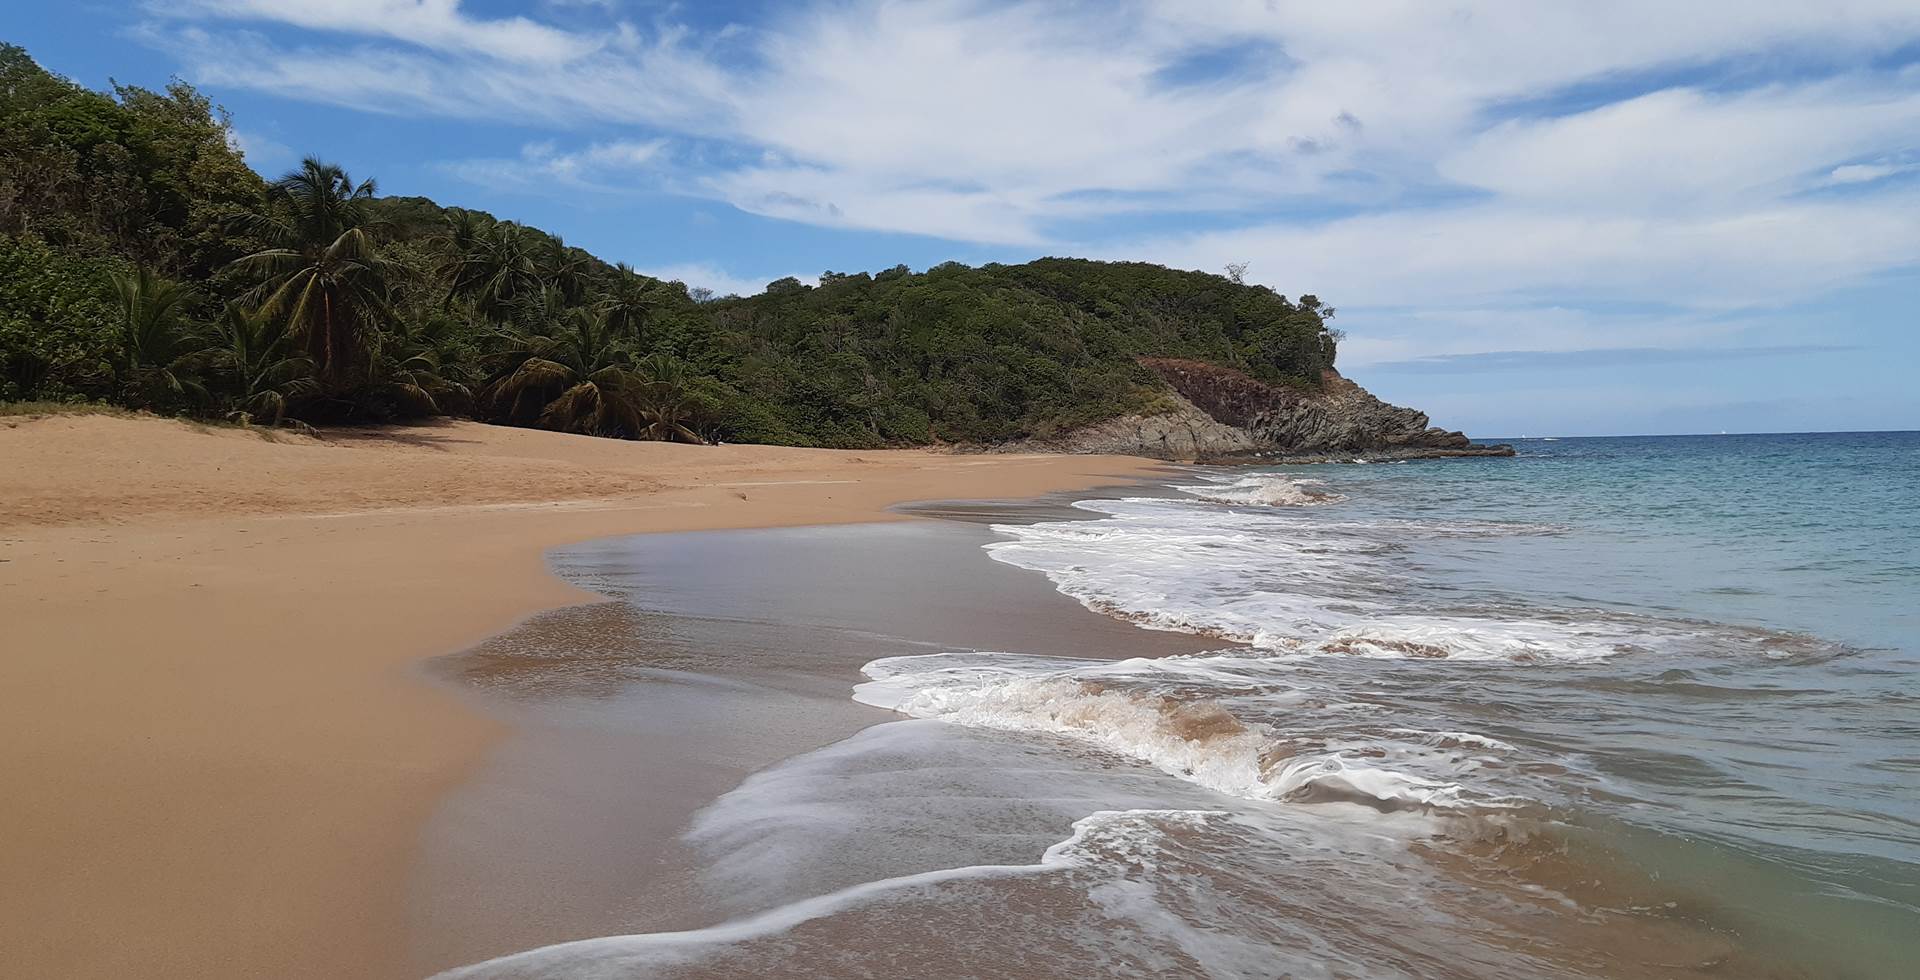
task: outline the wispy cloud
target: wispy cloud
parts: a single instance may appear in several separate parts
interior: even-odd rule
[[[1780,357],[1797,357],[1849,352],[1859,348],[1845,345],[1783,345],[1773,346],[1713,348],[1603,348],[1555,351],[1495,351],[1421,357],[1407,360],[1379,362],[1370,366],[1375,373],[1482,373],[1580,368],[1642,367],[1659,364],[1693,363]]]
[[[204,17],[272,23],[348,35],[380,36],[439,51],[482,56],[520,63],[555,63],[578,59],[604,46],[602,41],[574,34],[521,17],[477,18],[462,13],[458,0],[328,0],[324,3],[286,3],[275,0],[149,0],[148,9],[157,14],[180,17]]]
[[[708,136],[727,132],[730,77],[679,29],[641,33],[628,24],[592,37],[557,32],[550,40],[537,33],[522,47],[511,30],[486,43],[448,49],[425,43],[395,43],[387,25],[354,28],[355,21],[340,15],[309,18],[330,25],[288,45],[261,32],[225,18],[209,19],[205,7],[188,4],[130,29],[138,40],[182,59],[193,77],[205,83],[245,88],[295,99],[388,114],[518,122],[567,130],[589,122],[671,127]],[[257,18],[279,8],[260,3]]]
[[[442,164],[445,170],[471,182],[503,189],[536,189],[547,191],[618,193],[634,191],[637,179],[661,161],[668,147],[665,139],[619,140],[590,144],[576,151],[561,152],[551,140],[524,145],[518,157],[464,160]]]
[[[250,166],[259,170],[265,170],[291,163],[296,159],[294,151],[284,143],[258,133],[246,130],[234,129],[229,132],[229,144],[242,154]]]
[[[1901,174],[1910,173],[1920,170],[1920,164],[1908,163],[1877,162],[1869,163],[1848,164],[1835,167],[1827,174],[1824,183],[1831,185],[1846,185],[1870,183]]]
[[[1316,292],[1351,310],[1387,306],[1527,312],[1542,304],[1655,303],[1693,312],[1683,343],[1714,340],[1713,311],[1790,303],[1920,263],[1920,186],[1906,179],[1920,125],[1920,67],[1900,62],[1920,43],[1920,6],[1906,0],[1559,3],[1335,4],[1265,0],[1122,0],[1109,4],[862,0],[782,5],[751,26],[703,30],[677,20],[672,6],[566,28],[525,16],[493,16],[451,0],[352,0],[306,7],[259,0],[156,2],[142,35],[204,81],[375,111],[515,121],[552,130],[553,142],[499,158],[450,162],[448,170],[479,183],[660,191],[716,199],[753,214],[826,227],[920,234],[966,242],[1163,261],[1198,269],[1251,260],[1256,280]],[[1489,356],[1535,347],[1521,318],[1510,334],[1484,338]],[[1374,349],[1377,363],[1407,359],[1385,348],[1420,341],[1409,332]]]
[[[1650,302],[1713,309],[1780,303],[1858,282],[1881,271],[1920,264],[1920,223],[1910,219],[1920,205],[1920,192],[1907,189],[1865,198],[1754,201],[1745,206],[1696,214],[1628,210],[1597,215],[1575,205],[1548,208],[1501,200],[1461,206],[1396,209],[1325,221],[1261,225],[1157,239],[1146,244],[1146,252],[1183,266],[1216,270],[1229,261],[1249,260],[1276,284],[1303,284],[1343,305],[1451,306],[1484,304],[1501,298],[1532,304],[1554,296],[1570,302]]]
[[[709,289],[714,297],[755,295],[765,290],[766,286],[783,276],[757,278],[737,275],[712,262],[695,262],[643,268],[636,271],[661,280],[682,282],[690,287]],[[817,285],[818,276],[795,276],[807,285]]]

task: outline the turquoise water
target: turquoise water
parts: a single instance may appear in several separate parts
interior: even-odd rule
[[[1552,523],[1566,528],[1558,536],[1497,539],[1499,544],[1415,549],[1414,556],[1460,587],[1516,592],[1550,599],[1666,612],[1805,632],[1861,647],[1879,647],[1920,656],[1920,432],[1532,439],[1515,441],[1518,459],[1450,460],[1446,464],[1295,468],[1329,480],[1351,497],[1341,506],[1356,513]]]
[[[1896,975],[1920,961],[1920,432],[1522,440],[1518,459],[1291,470],[1346,495],[1341,515],[1550,524],[1553,534],[1411,539],[1399,556],[1421,601],[1576,610],[1587,608],[1713,624],[1745,625],[1802,636],[1764,637],[1751,657],[1706,643],[1541,672],[1480,676],[1482,698],[1527,706],[1526,717],[1488,725],[1519,744],[1580,759],[1617,799],[1580,800],[1570,819],[1597,828],[1655,873],[1696,891],[1730,925],[1757,941],[1818,949],[1837,975]]]
[[[1730,939],[1736,952],[1817,976],[1907,977],[1920,952],[1920,433],[1869,433],[1522,440],[1517,458],[1197,471],[1166,494],[1079,502],[1095,519],[998,528],[1012,539],[987,546],[996,559],[1045,573],[1060,591],[1145,627],[1216,635],[1252,648],[1189,661],[1024,668],[1020,698],[1008,695],[1007,665],[958,656],[900,667],[905,711],[965,724],[1075,731],[1236,797],[1297,805],[1356,800],[1387,810],[1469,814],[1500,829],[1442,833],[1448,848],[1483,854],[1474,836],[1494,834],[1497,855],[1588,913],[1666,919]],[[1095,715],[1091,703],[1062,710],[1065,678],[1108,698],[1115,689],[1180,710],[1222,710],[1258,738],[1195,740]]]
[[[966,571],[934,550],[884,557],[882,535],[857,539],[868,590],[1001,623],[973,632],[993,650],[898,642],[898,654],[867,662],[853,699],[905,716],[756,773],[696,816],[684,839],[713,862],[700,883],[742,914],[710,929],[598,938],[541,949],[462,970],[458,977],[743,976],[1123,976],[1411,978],[1910,978],[1920,950],[1920,433],[1522,440],[1517,458],[1266,468],[1189,468],[1165,483],[1075,501],[1076,518],[994,524],[984,553],[1096,611],[1141,627],[1218,639],[1217,649],[1169,656],[1127,629],[1103,632],[1106,657],[1041,655],[1044,644],[978,589],[916,566]],[[743,555],[681,567],[639,548],[602,570],[678,578],[710,566],[744,617],[821,615],[780,604],[779,588],[742,573]],[[834,564],[817,530],[754,537],[757,561]],[[708,607],[716,595],[695,576],[686,587]]]

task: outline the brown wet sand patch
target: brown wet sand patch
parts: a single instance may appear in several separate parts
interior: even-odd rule
[[[434,660],[431,672],[515,726],[512,734],[428,822],[413,890],[414,954],[419,974],[574,938],[698,928],[717,924],[729,911],[706,900],[700,887],[703,858],[677,839],[696,811],[755,771],[898,716],[850,700],[862,664],[884,657],[976,648],[1095,659],[1197,652],[1210,644],[1181,634],[1147,632],[1091,614],[1033,573],[992,561],[980,547],[993,536],[977,524],[913,521],[879,525],[709,532],[600,541],[555,553],[557,572],[619,599],[547,612],[464,652]]]
[[[1320,645],[1318,649],[1329,653],[1353,655],[1365,655],[1371,650],[1384,650],[1415,658],[1432,659],[1446,659],[1451,653],[1443,647],[1404,640],[1357,638],[1340,638]]]
[[[1557,953],[1570,965],[1597,976],[1632,978],[1683,977],[1740,977],[1755,980],[1813,980],[1819,972],[1759,951],[1715,923],[1711,909],[1699,906],[1693,895],[1666,885],[1646,868],[1604,848],[1579,845],[1540,816],[1480,814],[1451,821],[1451,833],[1419,845],[1419,852],[1443,872],[1457,876],[1505,900],[1489,906],[1497,922]]]

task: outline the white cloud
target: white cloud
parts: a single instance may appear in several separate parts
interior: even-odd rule
[[[1569,116],[1506,122],[1481,133],[1439,162],[1439,173],[1464,184],[1485,188],[1505,198],[1527,200],[1558,209],[1623,213],[1711,212],[1788,194],[1806,184],[1804,176],[1838,160],[1904,142],[1920,129],[1920,87],[1893,90],[1864,78],[1851,77],[1797,86],[1776,85],[1725,97],[1690,88],[1670,88]]]
[[[515,62],[548,63],[580,58],[602,46],[601,41],[576,35],[520,17],[484,19],[463,15],[458,0],[328,0],[316,3],[288,3],[277,0],[152,0],[148,8],[156,13],[175,16],[205,16],[276,23],[323,31],[386,37],[438,50],[478,54]]]
[[[729,77],[700,52],[686,46],[686,33],[669,29],[645,37],[624,23],[586,48],[557,44],[554,52],[583,51],[574,57],[533,58],[490,54],[491,44],[445,50],[377,42],[389,35],[386,29],[350,31],[342,17],[339,32],[321,32],[299,46],[283,46],[252,30],[161,21],[139,24],[132,32],[147,44],[184,60],[194,78],[204,83],[240,87],[300,100],[389,114],[420,114],[565,127],[587,121],[670,126],[711,136],[730,113]],[[204,11],[202,6],[187,6],[176,12]]]
[[[1218,270],[1228,261],[1252,261],[1254,278],[1284,288],[1306,288],[1343,306],[1480,305],[1502,297],[1534,301],[1555,295],[1600,302],[1655,302],[1714,309],[1780,302],[1849,284],[1881,271],[1920,264],[1920,223],[1912,220],[1920,195],[1910,190],[1863,199],[1774,201],[1707,215],[1622,212],[1596,215],[1576,206],[1554,209],[1499,203],[1395,211],[1311,224],[1273,224],[1136,243],[1108,257],[1145,253],[1184,267]]]
[[[1598,314],[1579,308],[1553,305],[1527,308],[1459,306],[1383,315],[1364,312],[1338,317],[1339,322],[1353,329],[1339,351],[1342,366],[1349,369],[1419,358],[1446,357],[1493,351],[1526,351],[1551,352],[1684,347],[1699,348],[1732,346],[1757,333],[1757,325],[1748,320],[1695,313]]]
[[[257,170],[267,170],[292,163],[296,160],[295,152],[286,144],[254,132],[234,129],[229,131],[229,144],[243,155],[250,166]]]
[[[1842,185],[1873,182],[1887,177],[1920,169],[1920,165],[1908,164],[1875,163],[1871,164],[1849,164],[1836,167],[1829,172],[1824,182],[1830,185]]]
[[[1459,314],[1505,309],[1514,329],[1489,332],[1455,318],[1443,333],[1390,332],[1346,348],[1355,359],[1444,352],[1471,341],[1485,350],[1539,349],[1515,339],[1543,300],[1660,302],[1697,313],[1689,320],[1624,326],[1711,334],[1714,310],[1796,301],[1920,261],[1919,188],[1887,178],[1911,169],[1920,130],[1920,68],[1868,70],[1875,58],[1920,43],[1920,5],[1908,0],[1497,3],[1127,0],[1095,5],[867,0],[779,7],[759,25],[701,33],[665,20],[586,31],[470,12],[455,0],[356,0],[299,6],[261,0],[191,0],[144,29],[150,42],[183,57],[198,80],[368,109],[629,133],[585,146],[562,137],[512,157],[449,165],[472,180],[606,190],[643,186],[717,199],[756,214],[832,227],[899,232],[1211,268],[1251,259],[1255,278],[1290,291],[1311,290],[1349,309],[1417,304]],[[1161,72],[1236,44],[1253,54],[1201,84],[1166,86]],[[708,265],[678,269],[723,292],[759,290]],[[1128,220],[1146,213],[1204,232],[1130,234]],[[271,23],[308,29],[299,45],[272,42],[249,26]],[[1553,342],[1590,343],[1605,314]],[[1754,84],[1780,65],[1787,80]]]
[[[666,281],[679,281],[691,287],[701,287],[712,290],[714,297],[734,295],[749,296],[763,292],[769,283],[784,277],[776,276],[760,279],[735,275],[711,262],[692,262],[636,269],[642,274]],[[818,276],[794,276],[807,285],[817,285]]]
[[[475,183],[501,188],[582,191],[613,193],[635,190],[638,174],[657,162],[664,156],[668,142],[664,139],[618,140],[594,143],[576,151],[560,152],[551,140],[523,145],[519,157],[460,161],[444,165],[447,171]]]

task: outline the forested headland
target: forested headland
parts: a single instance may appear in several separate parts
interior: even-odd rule
[[[1022,264],[823,274],[816,287],[785,278],[754,297],[715,297],[599,259],[545,231],[420,198],[380,196],[375,181],[314,157],[275,180],[256,175],[235,147],[225,115],[187,84],[94,91],[42,70],[22,48],[0,44],[0,402],[98,403],[263,426],[383,422],[442,415],[624,438],[754,442],[851,448],[1040,438],[1165,405],[1170,389],[1138,359],[1167,356],[1229,367],[1273,385],[1315,388],[1334,361],[1337,336],[1315,296],[1288,297],[1232,278],[1147,264],[1048,258]]]

